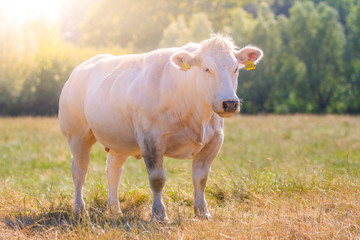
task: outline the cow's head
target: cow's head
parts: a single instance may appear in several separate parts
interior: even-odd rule
[[[185,50],[182,50],[173,54],[170,59],[174,66],[184,71],[192,71],[196,79],[196,86],[200,95],[204,98],[206,103],[212,107],[213,111],[222,117],[229,117],[240,111],[240,104],[239,99],[236,95],[239,69],[243,67],[246,62],[250,60],[257,64],[263,56],[263,52],[259,48],[252,46],[248,46],[238,50],[234,45],[232,40],[228,37],[224,37],[216,34],[209,39],[202,42],[199,49],[192,53]]]

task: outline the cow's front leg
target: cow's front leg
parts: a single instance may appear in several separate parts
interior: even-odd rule
[[[111,150],[110,151],[107,160],[107,169],[108,191],[108,206],[112,214],[113,213],[120,214],[121,212],[119,202],[118,188],[121,175],[121,174],[123,170],[123,166],[127,160],[127,156],[122,155]]]
[[[194,161],[193,164],[193,173],[194,197],[194,212],[197,217],[205,218],[210,220],[211,216],[208,211],[206,202],[205,197],[205,189],[208,176],[210,171],[211,161],[204,161],[206,162],[198,161]]]
[[[153,197],[152,214],[152,218],[154,218],[158,221],[162,222],[168,220],[166,213],[165,206],[162,200],[162,190],[165,184],[166,179],[166,175],[163,166],[163,155],[154,142],[154,141],[145,140],[142,150],[143,157],[147,168],[150,187],[152,191]]]
[[[210,170],[211,165],[213,160],[216,156],[219,151],[223,141],[223,134],[217,134],[210,143],[205,146],[195,157],[193,161],[192,168],[192,173],[194,189],[194,212],[196,216],[201,218],[210,219],[211,216],[207,208],[205,197],[205,189],[207,180]]]

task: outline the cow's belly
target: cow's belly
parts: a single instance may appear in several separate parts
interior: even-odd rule
[[[141,155],[141,151],[139,147],[135,138],[128,132],[123,129],[115,129],[111,132],[109,132],[102,130],[94,130],[93,128],[93,131],[94,135],[97,140],[98,141],[107,148],[108,148],[124,155],[131,156],[137,156]]]
[[[134,134],[134,131],[131,124],[129,123],[127,119],[122,118],[119,114],[103,114],[99,111],[93,115],[87,114],[87,118],[88,124],[98,142],[99,142],[107,148],[128,156],[134,156],[141,155],[141,152]]]

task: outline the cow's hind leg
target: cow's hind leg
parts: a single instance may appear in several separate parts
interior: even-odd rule
[[[213,160],[216,156],[219,151],[223,141],[223,135],[217,134],[195,157],[193,161],[192,168],[192,173],[194,189],[195,193],[194,200],[194,212],[197,217],[209,219],[212,217],[208,211],[206,202],[205,197],[205,189],[207,180],[210,170],[211,165]]]
[[[68,136],[68,139],[70,146],[72,154],[72,165],[71,165],[73,181],[75,186],[75,198],[73,207],[73,211],[75,215],[82,214],[86,214],[85,205],[83,199],[82,192],[82,188],[85,182],[85,179],[88,168],[90,152],[91,148],[96,141],[96,140],[92,133],[90,129],[86,129],[82,131],[81,130],[81,134],[70,136]]]
[[[121,175],[123,170],[123,166],[127,160],[127,156],[125,156],[111,150],[110,151],[107,160],[107,170],[108,192],[108,206],[111,212],[114,213],[121,213],[119,202],[118,192],[118,188]]]

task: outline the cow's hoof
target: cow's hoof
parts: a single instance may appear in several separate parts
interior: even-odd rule
[[[115,210],[109,209],[109,212],[111,216],[117,218],[125,216],[124,215],[122,211],[120,210]]]
[[[196,217],[200,219],[207,220],[211,220],[211,216],[210,213],[201,213],[203,214],[197,213],[199,214],[195,214]]]
[[[75,209],[73,210],[74,218],[77,220],[83,220],[88,218],[89,217],[88,212],[84,209],[77,209],[75,210]]]
[[[207,214],[204,214],[203,218],[207,220],[211,220],[211,215],[209,213],[205,213]]]
[[[73,212],[75,219],[84,219],[88,217],[88,214],[85,208],[85,204],[82,202],[80,203],[74,203],[73,208]]]
[[[113,216],[115,216],[120,217],[124,215],[122,211],[120,210],[118,211],[110,211]]]
[[[111,215],[117,217],[123,216],[123,214],[118,204],[113,206],[112,206],[108,204],[108,210]]]
[[[169,218],[167,216],[163,217],[160,217],[156,215],[152,215],[152,220],[154,220],[159,223],[164,224],[168,223],[169,222]]]

